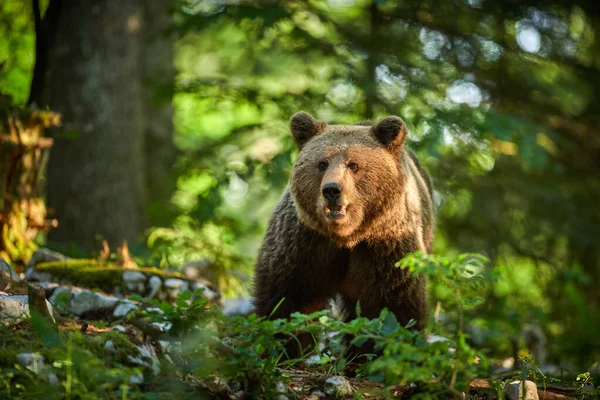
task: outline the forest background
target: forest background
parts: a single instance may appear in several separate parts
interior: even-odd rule
[[[296,151],[288,131],[289,116],[302,109],[329,123],[350,123],[399,114],[409,124],[409,144],[432,177],[438,211],[435,254],[483,253],[497,277],[484,295],[486,309],[471,317],[470,324],[485,333],[485,343],[499,353],[511,355],[511,340],[530,325],[540,326],[548,340],[546,361],[590,368],[600,355],[600,206],[600,104],[593,103],[600,93],[600,8],[594,0],[556,1],[425,0],[396,2],[379,0],[243,1],[158,1],[3,0],[0,4],[0,92],[17,105],[61,113],[62,125],[47,132],[55,141],[49,158],[46,181],[47,205],[59,226],[37,237],[37,243],[77,257],[99,252],[103,239],[114,249],[125,239],[140,263],[173,268],[192,260],[210,259],[214,281],[230,296],[247,295],[251,289],[252,266],[270,213],[287,182]],[[432,300],[449,296],[440,286]],[[13,262],[26,262],[26,256],[13,255]]]

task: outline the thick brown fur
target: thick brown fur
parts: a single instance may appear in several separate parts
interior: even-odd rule
[[[313,119],[309,114],[301,112],[294,115],[290,123],[293,137],[300,149],[290,181],[272,215],[257,261],[255,273],[255,305],[258,316],[287,317],[295,311],[310,312],[324,308],[327,299],[340,294],[350,318],[355,316],[356,301],[360,302],[363,317],[374,318],[385,306],[394,313],[402,325],[413,319],[421,326],[426,323],[427,305],[424,279],[410,274],[407,270],[394,267],[395,263],[412,251],[431,251],[434,234],[434,217],[431,183],[414,154],[404,146],[407,125],[398,117],[387,117],[373,125],[326,125]],[[333,203],[324,197],[323,186],[335,182],[341,189],[341,197]],[[345,216],[338,218],[328,217],[329,207],[345,208]],[[286,298],[274,312],[274,308],[282,298]]]

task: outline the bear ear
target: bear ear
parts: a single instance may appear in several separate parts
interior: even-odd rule
[[[316,135],[322,133],[325,129],[326,125],[324,122],[315,120],[311,115],[302,111],[293,115],[290,121],[290,126],[292,135],[297,146],[300,148],[309,140]]]
[[[400,117],[396,116],[388,116],[376,123],[371,129],[372,132],[376,139],[390,150],[393,151],[399,149],[403,144],[407,135],[407,130],[406,125]]]

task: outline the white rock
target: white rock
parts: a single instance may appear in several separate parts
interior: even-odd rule
[[[327,397],[327,395],[323,392],[319,390],[316,390],[310,393],[312,394],[310,395],[315,396],[321,398]]]
[[[139,271],[131,270],[127,270],[129,271],[124,271],[122,277],[124,282],[127,287],[128,291],[143,294],[145,291],[145,283],[148,277],[143,273]]]
[[[506,384],[504,388],[504,392],[510,400],[522,400],[520,399],[529,400],[539,400],[539,398],[536,384],[532,381],[526,380],[525,383],[525,397],[523,397],[523,386],[521,381],[514,381]]]
[[[240,298],[228,299],[223,300],[222,312],[225,316],[229,317],[236,316],[244,316],[248,315],[254,311],[253,299],[244,297],[238,297]]]
[[[289,399],[283,394],[288,392],[288,385],[281,381],[278,381],[276,385],[276,389],[278,394],[275,398],[275,399],[280,400],[285,400]]]
[[[170,278],[165,281],[163,285],[167,288],[168,295],[171,299],[175,299],[179,293],[189,289],[189,282],[181,279],[175,278]]]
[[[152,276],[149,280],[150,292],[148,295],[149,298],[153,298],[157,295],[160,290],[162,286],[162,281],[160,277],[156,276]]]
[[[426,337],[426,342],[430,344],[432,343],[441,342],[445,342],[449,340],[449,339],[443,336],[431,334]]]
[[[112,340],[107,340],[104,345],[104,351],[106,355],[113,355],[117,354],[117,350]]]
[[[143,374],[134,374],[130,376],[129,380],[129,384],[136,385],[142,384],[144,382],[144,378]]]
[[[353,390],[349,382],[345,377],[341,376],[335,376],[327,379],[325,383],[325,393],[330,396],[340,397],[344,397],[352,395]]]
[[[68,311],[68,307],[73,293],[77,292],[82,290],[79,288],[68,286],[60,286],[55,288],[52,294],[48,299],[52,305],[63,311]]]
[[[113,327],[112,325],[112,330],[119,331],[117,332],[123,333],[127,333],[127,328],[125,326],[121,325],[114,325]]]
[[[45,282],[53,280],[51,275],[48,273],[35,270],[35,265],[39,263],[45,262],[62,261],[66,261],[70,259],[70,258],[59,253],[45,248],[40,248],[34,253],[26,267],[25,278],[27,280],[34,281]]]
[[[157,307],[149,307],[145,309],[147,312],[152,313],[163,315],[164,313],[164,311]]]
[[[39,373],[43,369],[44,365],[44,360],[43,356],[37,353],[21,353],[16,356],[16,360],[17,364],[34,372]]]
[[[44,290],[46,297],[50,297],[57,288],[61,286],[57,283],[53,282],[39,282],[38,285]]]
[[[156,327],[162,332],[168,332],[172,327],[172,323],[167,321],[165,322],[152,322],[152,325]]]
[[[33,267],[37,264],[42,262],[65,261],[71,260],[70,258],[62,254],[52,250],[45,248],[40,248],[35,251],[27,265],[27,269]]]
[[[130,363],[142,366],[149,368],[153,371],[154,375],[160,374],[160,364],[157,357],[156,353],[153,347],[147,344],[140,346],[136,346],[140,353],[135,357],[128,355],[127,359]]]
[[[46,282],[50,281],[55,280],[53,276],[50,273],[46,272],[40,272],[35,269],[36,268],[31,268],[26,270],[25,275],[25,280],[30,281]]]
[[[169,353],[173,351],[173,347],[171,344],[171,342],[163,340],[159,340],[158,342],[162,353]]]
[[[125,316],[131,312],[139,308],[139,306],[135,303],[131,301],[127,300],[120,302],[118,306],[114,309],[113,316],[119,318],[120,318]]]
[[[0,292],[0,323],[7,325],[21,321],[30,317],[29,302],[27,295],[10,295],[4,292]],[[48,309],[49,313],[53,320],[53,307],[46,299],[46,305]]]
[[[199,289],[204,289],[203,293],[204,297],[205,297],[211,301],[215,301],[219,299],[220,298],[220,294],[215,291],[211,289],[205,284],[201,282],[192,282],[191,285],[191,291],[195,291]]]
[[[70,303],[69,311],[74,314],[80,316],[91,311],[113,311],[119,301],[119,299],[115,297],[96,292],[92,292],[88,290],[82,290],[73,294]]]
[[[29,317],[29,312],[28,299],[27,295],[10,295],[4,292],[0,292],[0,316],[3,321],[9,319],[13,323]]]
[[[0,273],[4,273],[9,278],[14,281],[19,281],[20,277],[14,269],[2,258],[0,258]]]

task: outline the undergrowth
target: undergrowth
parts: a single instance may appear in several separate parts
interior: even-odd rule
[[[489,379],[492,393],[502,398],[500,376],[493,376],[490,360],[493,350],[473,347],[468,329],[470,316],[484,312],[489,294],[488,289],[498,277],[481,255],[465,254],[450,258],[417,254],[400,261],[397,266],[428,277],[430,284],[430,297],[435,309],[425,332],[416,330],[413,322],[401,327],[393,314],[384,309],[377,319],[360,318],[360,304],[357,309],[358,318],[346,323],[333,318],[327,310],[307,315],[296,313],[289,319],[270,320],[255,316],[226,318],[207,302],[201,291],[181,293],[174,304],[152,299],[134,298],[151,306],[113,323],[134,326],[143,333],[137,343],[167,343],[171,350],[158,353],[159,369],[132,365],[128,356],[136,357],[137,350],[128,337],[115,331],[90,335],[74,330],[57,330],[33,316],[31,329],[15,334],[24,336],[23,344],[10,340],[11,351],[5,349],[0,374],[0,398],[92,399],[97,398],[122,399],[191,398],[218,396],[224,397],[271,398],[283,394],[292,399],[293,393],[281,393],[293,370],[309,371],[321,384],[328,377],[350,373],[363,379],[381,383],[380,389],[371,395],[393,398],[401,386],[405,396],[413,398],[461,398],[475,378]],[[13,361],[16,353],[27,350],[28,346],[44,356],[45,364],[36,370],[20,367]],[[287,359],[284,342],[297,339],[302,334],[310,336],[314,345],[307,348],[301,358]],[[524,362],[512,376],[533,378],[543,385],[547,381],[534,362]],[[373,352],[358,359],[345,357],[345,349],[350,345],[361,346],[367,341],[373,342]],[[577,377],[579,393],[588,395],[593,377],[588,373]],[[107,340],[112,340],[118,350],[108,354],[105,347]],[[3,327],[2,337],[16,333]],[[354,397],[361,397],[359,389]],[[37,346],[28,345],[33,340]]]

